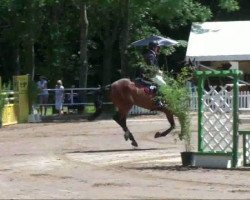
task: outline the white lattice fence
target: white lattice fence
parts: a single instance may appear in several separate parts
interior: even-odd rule
[[[250,91],[243,91],[239,92],[239,109],[244,110],[250,110]]]
[[[204,91],[203,102],[204,100],[204,113],[203,111],[204,124],[203,122],[204,130],[203,137],[204,151],[211,152],[209,151],[218,152],[228,152],[232,151],[232,144],[233,146],[232,137],[233,133],[232,120],[233,122],[232,115],[232,96],[231,92],[226,90],[226,87],[220,86],[219,87],[215,86],[210,86],[210,91]]]
[[[131,115],[141,115],[146,114],[144,115],[148,114],[146,115],[152,115],[157,114],[157,111],[151,111],[147,109],[141,108],[143,107],[136,106],[134,105],[131,109],[129,113]]]

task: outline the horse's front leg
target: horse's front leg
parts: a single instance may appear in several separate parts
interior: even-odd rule
[[[131,142],[132,147],[133,146],[138,147],[138,145],[136,141],[133,136],[133,135],[127,127],[126,123],[126,119],[128,118],[124,117],[121,117],[120,113],[118,112],[114,115],[113,119],[121,126],[125,133],[124,134],[124,139],[127,141],[129,138]]]
[[[160,137],[164,137],[170,133],[174,128],[175,130],[175,125],[174,116],[171,112],[167,111],[165,111],[166,116],[170,124],[170,129],[169,127],[166,131],[162,132],[157,132],[154,137],[156,138]]]

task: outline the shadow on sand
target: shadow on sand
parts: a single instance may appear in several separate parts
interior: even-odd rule
[[[78,151],[68,152],[71,153],[89,153],[87,154],[92,153],[110,153],[114,152],[112,153],[119,152],[127,152],[142,151],[150,151],[163,150],[166,148],[144,148],[142,149],[136,148],[132,149],[114,149],[100,150],[96,150],[82,151]]]
[[[142,167],[131,167],[127,169],[131,169],[141,171],[148,170],[165,171],[187,171],[200,169],[197,167],[188,166],[176,165],[171,165],[165,166],[163,165],[159,166],[160,165],[156,166]]]

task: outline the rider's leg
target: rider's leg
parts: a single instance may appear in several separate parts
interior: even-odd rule
[[[145,80],[141,78],[137,78],[136,77],[135,82],[141,85],[146,87],[150,87],[152,84],[152,82]]]
[[[161,86],[167,85],[166,84],[166,83],[163,78],[162,75],[156,75],[152,80],[153,82],[157,84],[156,93],[155,103],[157,107],[158,108],[160,109],[166,107],[166,105],[163,101],[162,103],[161,97],[163,96],[159,90],[158,88]]]
[[[136,82],[141,85],[148,88],[149,89],[151,93],[156,93],[157,89],[157,87],[153,82],[149,81],[146,80],[141,78],[139,78],[135,79]]]
[[[163,102],[159,99],[157,99],[159,98],[155,99],[155,103],[158,109],[159,108],[165,108],[166,107]]]

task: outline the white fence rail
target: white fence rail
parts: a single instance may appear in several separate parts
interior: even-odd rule
[[[240,91],[239,94],[239,110],[243,110],[250,111],[250,91]],[[194,111],[198,110],[198,97],[197,93],[191,93],[190,98],[190,108],[193,112]]]
[[[12,90],[5,90],[2,92],[3,93],[1,94],[6,96],[5,101],[6,104],[10,104],[13,103],[18,99],[15,95],[19,93]]]

